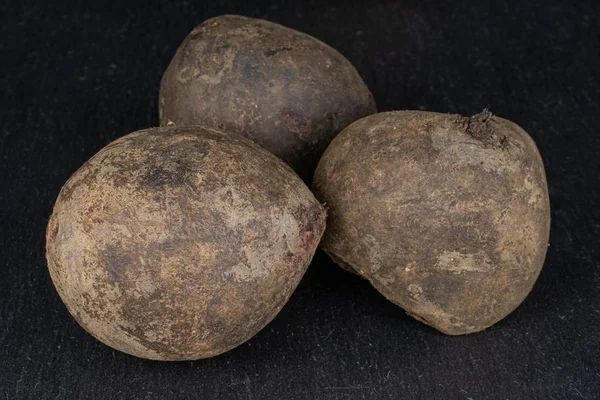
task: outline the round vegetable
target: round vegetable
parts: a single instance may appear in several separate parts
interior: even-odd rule
[[[64,303],[81,326],[107,345],[135,356],[159,360],[192,360],[220,354],[248,340],[267,324],[282,308],[301,279],[314,253],[324,229],[325,211],[299,177],[286,165],[267,151],[239,136],[201,127],[164,127],[135,132],[113,142],[96,154],[73,175],[61,190],[47,228],[46,254],[51,277]]]
[[[206,21],[193,30],[181,45],[162,78],[159,99],[159,111],[161,126],[172,122],[176,125],[201,125],[219,128],[248,137],[288,163],[307,181],[311,178],[320,156],[336,134],[353,121],[377,112],[372,95],[351,63],[334,49],[310,36],[268,21],[233,15],[224,15]]]
[[[453,335],[480,331],[504,318],[520,304],[531,290],[543,265],[549,238],[550,210],[546,179],[542,160],[532,139],[515,123],[493,116],[487,110],[470,118],[426,112],[404,111],[377,114],[356,122],[344,130],[330,145],[319,164],[314,177],[314,192],[329,208],[329,220],[322,246],[338,263],[368,279],[385,297],[402,307],[411,315],[445,333]]]

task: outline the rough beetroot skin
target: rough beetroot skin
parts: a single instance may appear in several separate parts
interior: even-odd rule
[[[511,122],[494,116],[487,111],[470,118],[428,112],[402,111],[376,114],[356,122],[339,134],[327,149],[316,170],[313,186],[315,195],[329,207],[328,227],[321,245],[340,265],[365,277],[386,297],[406,310],[409,314],[447,334],[456,335],[483,330],[508,315],[523,301],[532,288],[543,265],[549,238],[550,208],[546,179],[542,160],[534,142],[523,129]]]
[[[351,63],[333,48],[306,34],[267,21],[234,15],[224,15],[206,21],[193,30],[180,46],[162,78],[159,99],[159,113],[161,126],[172,122],[176,125],[201,125],[224,129],[251,139],[291,165],[306,182],[311,178],[320,157],[331,140],[345,127],[355,120],[377,112],[372,95]]]
[[[46,254],[50,273],[57,290],[68,309],[82,327],[107,345],[135,356],[159,360],[192,360],[220,354],[251,338],[279,312],[301,279],[314,253],[325,226],[325,211],[299,177],[286,164],[243,137],[207,128],[164,127],[139,131],[118,139],[97,153],[70,178],[59,194],[47,230]]]

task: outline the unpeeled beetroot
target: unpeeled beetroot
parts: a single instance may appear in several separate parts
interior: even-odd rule
[[[338,135],[327,149],[316,170],[313,186],[316,197],[327,204],[329,210],[328,227],[321,245],[340,265],[359,274],[370,281],[377,290],[416,318],[448,334],[463,334],[483,330],[508,315],[523,301],[532,288],[543,265],[549,238],[550,206],[543,163],[535,144],[526,132],[514,123],[494,116],[488,110],[469,118],[460,116],[414,111],[402,111],[377,114],[357,121]]]
[[[81,326],[108,346],[136,356],[160,360],[191,360],[220,354],[251,338],[279,312],[301,279],[314,253],[325,226],[325,211],[298,176],[283,162],[245,138],[208,128],[164,127],[135,132],[110,143],[87,162],[68,180],[59,195],[47,228],[46,254],[51,277],[64,303]]]
[[[181,45],[162,78],[159,99],[159,113],[161,125],[202,125],[223,129],[249,138],[285,161],[306,181],[310,180],[320,157],[331,140],[351,122],[377,112],[372,95],[351,63],[333,48],[306,34],[267,21],[234,15],[225,15],[207,20],[192,31]]]

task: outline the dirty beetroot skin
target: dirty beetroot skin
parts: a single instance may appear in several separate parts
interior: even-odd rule
[[[210,357],[224,352],[251,338],[279,312],[301,279],[314,253],[325,227],[325,211],[299,177],[284,163],[247,139],[212,129],[165,127],[135,132],[113,142],[96,154],[73,175],[61,190],[48,225],[46,252],[51,277],[64,303],[81,326],[107,345],[135,356],[159,360],[189,360]]]
[[[377,111],[372,95],[351,63],[333,48],[308,35],[267,21],[232,15],[224,15],[206,21],[194,29],[180,46],[162,78],[159,99],[159,113],[161,126],[172,122],[176,125],[205,125],[236,133],[251,139],[288,163],[306,182],[311,178],[320,157],[329,143],[341,130],[354,121]]]
[[[381,113],[357,121],[338,135],[328,148],[316,170],[313,187],[316,196],[329,207],[328,227],[321,245],[338,264],[367,278],[379,292],[416,318],[447,334],[456,335],[480,331],[504,318],[520,304],[531,290],[543,265],[549,237],[550,210],[547,186],[542,160],[532,139],[515,123],[493,116],[486,110],[471,118],[426,112],[405,111]]]

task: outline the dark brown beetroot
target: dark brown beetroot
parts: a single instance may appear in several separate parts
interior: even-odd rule
[[[51,277],[64,303],[81,326],[108,346],[136,356],[160,360],[191,360],[220,354],[251,338],[279,312],[301,279],[314,253],[325,227],[325,211],[299,177],[286,165],[274,156],[245,138],[206,128],[164,127],[135,132],[108,145],[81,167],[62,188],[48,225],[46,252]]]
[[[201,125],[224,129],[248,137],[285,161],[306,181],[310,180],[320,157],[332,138],[351,122],[377,112],[372,95],[351,63],[333,48],[308,35],[267,21],[232,15],[224,15],[206,21],[193,30],[181,45],[162,78],[159,99],[159,111],[161,126],[172,122],[178,125]]]
[[[328,226],[321,245],[337,262],[365,277],[388,299],[404,308],[409,314],[447,334],[464,334],[482,330],[508,315],[521,303],[530,291],[542,267],[548,244],[550,221],[550,206],[543,163],[533,140],[517,124],[491,115],[487,110],[471,118],[426,112],[404,111],[375,114],[356,122],[339,134],[327,149],[316,171],[313,186],[315,195],[329,207]]]

